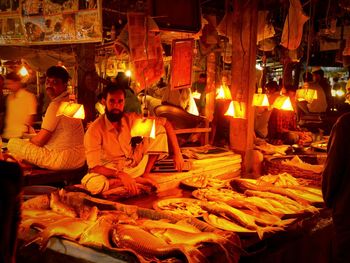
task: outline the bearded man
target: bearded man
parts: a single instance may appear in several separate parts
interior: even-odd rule
[[[148,176],[153,166],[159,155],[168,153],[168,138],[173,150],[175,166],[178,171],[181,171],[184,163],[177,140],[175,133],[170,123],[164,118],[156,118],[156,135],[154,139],[144,137],[137,144],[133,143],[136,139],[131,137],[131,129],[135,121],[142,117],[135,113],[124,113],[125,99],[126,94],[123,86],[111,82],[104,90],[102,102],[105,106],[105,113],[95,120],[89,127],[85,135],[84,140],[85,152],[90,173],[83,178],[82,183],[89,191],[89,181],[95,188],[96,186],[92,179],[91,174],[103,176],[106,179],[119,179],[127,190],[134,195],[138,193],[136,182],[141,183],[147,182],[156,185]]]

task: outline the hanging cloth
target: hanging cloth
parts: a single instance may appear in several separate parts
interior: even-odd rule
[[[286,18],[282,34],[281,45],[285,47],[290,50],[294,50],[298,48],[300,44],[303,32],[303,27],[304,23],[310,18],[308,16],[304,15],[300,1],[301,0],[290,0],[290,5],[288,14]]]

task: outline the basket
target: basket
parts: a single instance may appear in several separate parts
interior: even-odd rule
[[[293,155],[289,156],[279,157],[274,157],[269,159],[265,159],[263,163],[263,168],[264,174],[271,174],[273,175],[283,173],[285,172],[297,178],[305,179],[305,183],[310,185],[321,186],[321,181],[322,173],[317,173],[313,171],[307,170],[297,167],[289,165],[284,165],[283,161],[292,159],[295,156]],[[298,157],[303,161],[310,164],[323,164],[325,161],[327,155],[319,155],[313,154],[315,155],[299,155]]]

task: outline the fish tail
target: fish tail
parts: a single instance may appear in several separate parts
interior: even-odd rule
[[[191,246],[183,246],[183,248],[181,248],[182,252],[183,252],[187,259],[188,263],[206,262],[208,262],[208,261],[204,254],[199,251],[198,249]]]

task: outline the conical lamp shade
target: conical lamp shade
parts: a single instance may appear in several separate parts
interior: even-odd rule
[[[232,100],[231,92],[229,88],[225,85],[222,85],[217,91],[216,99],[223,99]]]
[[[85,118],[85,115],[84,106],[81,104],[76,103],[72,102],[62,102],[56,114],[56,116],[64,116],[72,118],[83,119]]]
[[[231,102],[228,109],[224,115],[226,116],[230,116],[234,118],[240,118],[245,119],[245,115],[246,109],[245,103],[236,101],[231,101]]]
[[[155,121],[154,119],[146,118],[139,118],[141,119],[137,119],[134,123],[131,130],[131,136],[134,137],[140,136],[143,137],[148,137],[155,138]]]
[[[256,93],[255,95],[254,93],[253,100],[253,106],[269,106],[269,102],[266,94],[262,94]]]
[[[282,95],[278,97],[277,97],[274,103],[273,104],[273,108],[275,108],[281,110],[292,111],[294,110],[291,103],[289,96],[286,96]]]

